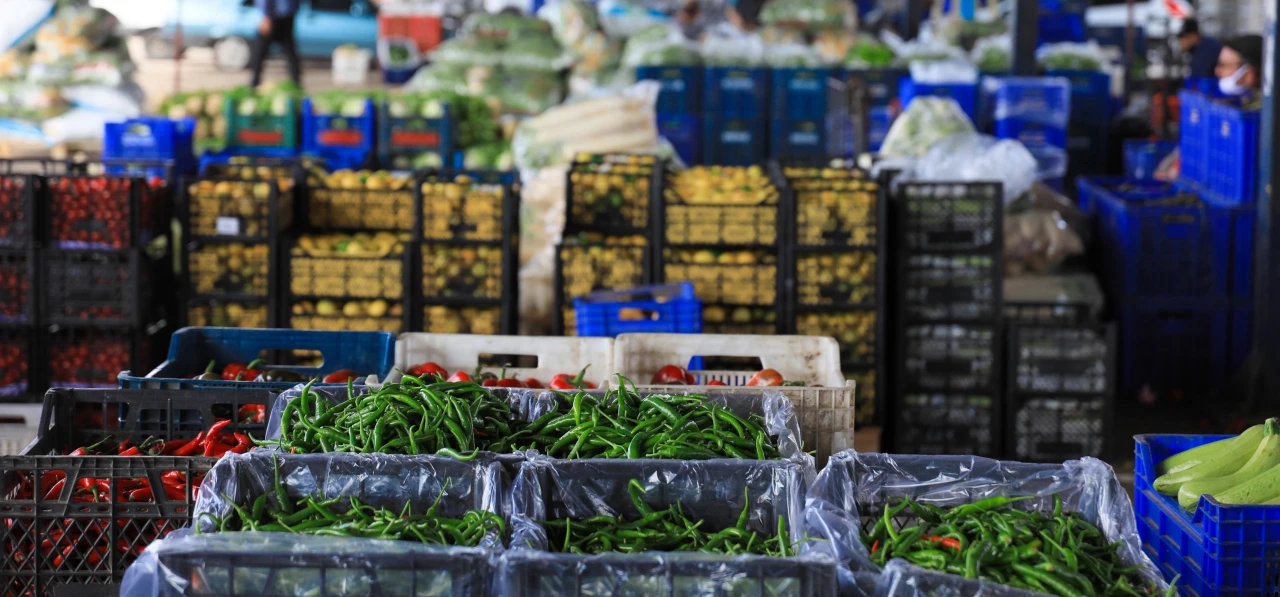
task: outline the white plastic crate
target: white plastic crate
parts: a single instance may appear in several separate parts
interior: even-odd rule
[[[0,456],[18,455],[29,444],[36,439],[43,405],[35,402],[35,404],[0,404]]]
[[[386,381],[392,383],[400,381],[403,372],[426,362],[434,362],[452,373],[462,371],[471,374],[476,368],[482,355],[532,356],[537,358],[537,367],[507,367],[506,377],[517,377],[522,380],[533,378],[547,385],[554,375],[565,373],[574,375],[587,366],[586,379],[604,388],[615,371],[613,358],[614,340],[610,338],[596,338],[548,337],[423,333],[402,333],[397,339],[395,353],[395,369]],[[502,366],[481,367],[481,372],[501,373]]]
[[[772,387],[766,389],[779,391],[793,401],[806,450],[816,450],[819,468],[833,454],[854,447],[855,401],[856,383],[845,379],[840,367],[839,344],[831,337],[682,334],[621,334],[615,340],[614,361],[620,373],[643,389],[664,388],[648,384],[653,375],[666,365],[686,366],[693,357],[754,357],[760,359],[762,367],[777,370],[785,380],[807,382],[812,387]],[[705,383],[713,380],[740,387],[730,392],[757,393],[767,388],[742,388],[757,371],[691,371],[701,389],[713,389]],[[672,391],[687,391],[688,386],[666,386]],[[723,393],[727,388],[714,386],[716,393]]]

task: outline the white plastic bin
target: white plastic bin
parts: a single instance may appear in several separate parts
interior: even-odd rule
[[[762,367],[777,370],[785,380],[807,382],[811,387],[774,387],[793,401],[805,450],[816,450],[817,463],[820,468],[830,455],[854,447],[855,403],[856,383],[846,380],[840,368],[839,344],[831,337],[682,334],[622,334],[615,339],[614,362],[621,374],[645,389],[651,390],[662,386],[647,385],[654,374],[666,365],[686,366],[693,357],[759,357]],[[692,371],[700,387],[712,380],[723,382],[728,386],[743,386],[757,371]],[[732,392],[757,393],[763,389],[743,387]],[[688,386],[675,386],[671,391],[686,391]],[[714,387],[718,394],[726,388]]]
[[[31,404],[0,404],[0,456],[18,455],[29,444],[36,439],[40,421],[43,405],[39,403]]]
[[[586,366],[585,378],[605,388],[615,371],[613,358],[614,340],[610,338],[585,338],[415,333],[402,333],[397,340],[395,354],[395,371],[388,377],[387,382],[399,382],[403,372],[426,362],[434,362],[452,373],[462,371],[471,374],[476,368],[482,355],[533,356],[537,358],[537,367],[508,367],[506,372],[507,377],[533,378],[546,385],[554,375],[564,373],[575,375]],[[481,367],[482,372],[500,373],[502,366]]]
[[[332,71],[333,83],[338,86],[362,86],[367,84],[367,80],[373,55],[369,50],[362,48],[350,48],[340,47],[334,50],[332,57]]]

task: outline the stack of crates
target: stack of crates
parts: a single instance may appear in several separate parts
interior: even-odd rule
[[[867,127],[867,147],[854,147],[852,130],[849,131],[850,142],[842,144],[842,151],[838,155],[854,156],[864,153],[873,153],[878,151],[888,133],[890,127],[903,106],[899,99],[900,81],[908,76],[907,71],[896,69],[870,69],[866,70],[850,70],[845,73],[846,85],[849,96],[845,103],[855,103],[848,112],[860,116],[847,123],[851,130],[852,126]],[[832,115],[839,121],[840,115]]]
[[[518,307],[517,280],[519,241],[519,191],[515,173],[481,173],[445,170],[429,172],[419,180],[419,229],[415,234],[420,254],[421,306],[413,308],[414,316],[424,318],[412,328],[433,333],[467,333],[491,335],[515,335]]]
[[[703,70],[703,114],[701,146],[701,163],[722,165],[745,166],[761,164],[767,157],[769,139],[766,132],[771,128],[765,121],[771,117],[768,106],[771,90],[769,86],[770,70],[762,67],[725,67],[711,66]],[[822,133],[825,123],[817,123],[823,126],[804,126],[810,132],[810,142],[814,132]]]
[[[657,275],[662,283],[692,282],[703,305],[703,333],[766,335],[780,333],[785,309],[785,271],[782,267],[786,249],[782,194],[767,170],[759,166],[700,166],[683,171],[665,173],[654,243],[659,266]]]
[[[574,307],[574,300],[602,290],[622,290],[647,285],[654,281],[651,237],[662,227],[656,222],[665,165],[655,157],[644,155],[595,155],[583,154],[576,157],[567,176],[566,219],[564,241],[557,246],[554,281],[556,311],[553,315],[553,334],[574,335],[578,329]]]
[[[840,343],[841,367],[846,376],[857,381],[857,426],[878,426],[882,413],[877,404],[885,383],[884,333],[887,224],[887,199],[881,188],[862,173],[851,169],[816,168],[780,164],[777,179],[786,181],[786,193],[791,210],[789,230],[791,251],[785,261],[792,281],[788,298],[791,332],[801,335],[832,336]]]
[[[703,71],[700,66],[641,66],[636,69],[636,80],[656,80],[661,87],[656,108],[656,123],[659,134],[671,143],[683,162],[687,164],[696,164],[701,162],[702,111]]]
[[[832,153],[830,131],[838,115],[832,113],[839,104],[832,95],[844,89],[843,85],[837,87],[829,84],[830,80],[842,74],[840,70],[825,68],[778,68],[771,71],[770,128],[769,156],[774,159],[789,158],[822,158]]]
[[[1107,442],[1112,426],[1115,380],[1115,327],[1094,320],[1088,305],[1065,303],[1006,303],[1007,342],[1006,427],[1006,458],[1024,462],[1059,462],[1083,456],[1105,458],[1109,455]]]
[[[906,183],[897,183],[891,216],[894,233],[896,308],[894,394],[889,402],[893,413],[888,418],[888,440],[894,452],[928,454],[965,454],[998,457],[1002,450],[1002,431],[1003,261],[1003,192],[1001,183]]]
[[[1099,261],[1104,288],[1117,308],[1119,328],[1119,390],[1128,394],[1146,391],[1174,396],[1211,390],[1219,386],[1247,354],[1251,343],[1253,252],[1256,207],[1225,205],[1185,184],[1140,184],[1084,178],[1080,185],[1097,203]]]
[[[426,154],[428,161],[433,154],[439,166],[449,165],[458,134],[457,127],[451,108],[445,104],[440,105],[439,117],[427,117],[433,113],[427,101],[408,96],[400,97],[393,96],[380,102],[377,122],[379,159],[382,167],[390,169],[409,169]],[[417,112],[407,113],[407,108],[416,108]]]
[[[1048,77],[1064,77],[1070,81],[1071,95],[1070,101],[1071,121],[1067,139],[1068,161],[1067,179],[1074,181],[1078,176],[1104,174],[1109,171],[1109,130],[1116,111],[1116,105],[1111,93],[1111,76],[1106,72],[1098,71],[1050,70],[1045,73]]]
[[[41,334],[37,332],[38,311],[37,204],[42,179],[37,176],[13,172],[13,163],[4,163],[5,171],[0,177],[0,401],[10,400],[25,395],[42,391],[44,387],[39,376],[42,371],[39,361]]]
[[[1072,113],[1070,81],[1059,77],[988,77],[983,86],[990,91],[995,134],[999,138],[1017,140],[1027,147],[1039,164],[1038,178],[1050,185],[1060,189],[1067,170],[1068,158],[1068,128]]]
[[[312,99],[307,98],[302,101],[301,128],[301,149],[304,154],[321,158],[330,169],[359,169],[374,159],[376,151],[377,133],[375,122],[376,109],[373,100],[365,100],[363,113],[359,117],[335,114],[317,114]]]
[[[277,327],[282,306],[280,274],[284,233],[292,227],[295,211],[297,173],[294,165],[261,166],[227,163],[209,165],[200,177],[184,179],[181,191],[182,253],[179,315],[184,326],[252,328]]]
[[[197,121],[192,118],[177,120],[154,117],[142,116],[119,123],[107,123],[104,127],[103,161],[108,164],[128,164],[132,162],[151,165],[144,170],[146,176],[166,178],[170,174],[160,162],[172,162],[173,174],[184,175],[194,174],[198,164],[193,145],[193,137]]]
[[[1171,141],[1149,140],[1127,140],[1124,145],[1124,176],[1131,180],[1154,180],[1161,164],[1178,148],[1178,143]]]

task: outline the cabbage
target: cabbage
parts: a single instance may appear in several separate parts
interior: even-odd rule
[[[367,99],[362,97],[353,97],[343,102],[341,110],[341,115],[348,118],[354,118],[364,116],[366,111],[366,105]]]
[[[442,118],[445,112],[443,104],[437,100],[429,100],[424,103],[422,109],[422,117],[430,119],[435,119]]]
[[[271,99],[270,110],[271,115],[281,117],[289,115],[293,105],[293,98],[286,95],[277,95]]]
[[[258,108],[258,100],[255,96],[250,98],[247,98],[240,101],[238,107],[238,115],[247,117],[256,115]]]

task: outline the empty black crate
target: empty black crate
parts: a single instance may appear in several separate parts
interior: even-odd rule
[[[998,255],[1003,252],[1003,192],[1001,183],[978,182],[958,183],[930,182],[905,182],[897,185],[895,211],[897,242],[902,252],[917,253],[983,252]]]
[[[0,457],[0,468],[4,481],[4,498],[0,500],[0,541],[7,555],[0,567],[0,586],[7,594],[49,597],[58,593],[60,585],[119,583],[126,569],[148,544],[190,523],[196,495],[191,482],[212,468],[215,458],[163,456],[59,456],[110,437],[112,443],[128,439],[136,445],[153,437],[169,440],[191,439],[221,419],[232,419],[227,432],[238,431],[260,437],[265,431],[265,423],[241,425],[237,420],[242,408],[270,410],[271,395],[266,392],[242,392],[122,390],[51,390],[46,396],[37,441],[21,455]],[[119,498],[124,486],[144,481],[151,488],[164,487],[163,475],[181,475],[181,498],[159,490],[151,500],[132,502]],[[76,491],[83,484],[103,487],[98,495]]]
[[[581,155],[576,158],[567,176],[566,216],[565,229],[567,233],[593,232],[617,234],[644,234],[650,229],[654,205],[658,200],[662,184],[662,163],[654,156],[625,154],[621,155]]]
[[[18,250],[0,250],[0,324],[29,324],[35,321],[38,314],[36,292],[38,285],[36,277],[37,273],[36,254],[34,249]]]
[[[895,412],[888,443],[896,453],[970,455],[998,457],[1001,451],[1000,403],[997,394],[993,392],[967,393],[908,392],[899,393],[898,403],[892,407]]]
[[[144,318],[157,316],[152,300],[157,279],[166,263],[162,260],[154,261],[140,249],[118,251],[73,251],[47,250],[43,254],[44,319],[46,323],[60,325],[141,325]]]
[[[937,392],[993,392],[1001,388],[1000,357],[1003,340],[999,326],[954,324],[906,324],[899,344],[903,355],[901,362],[903,387],[908,391]]]

